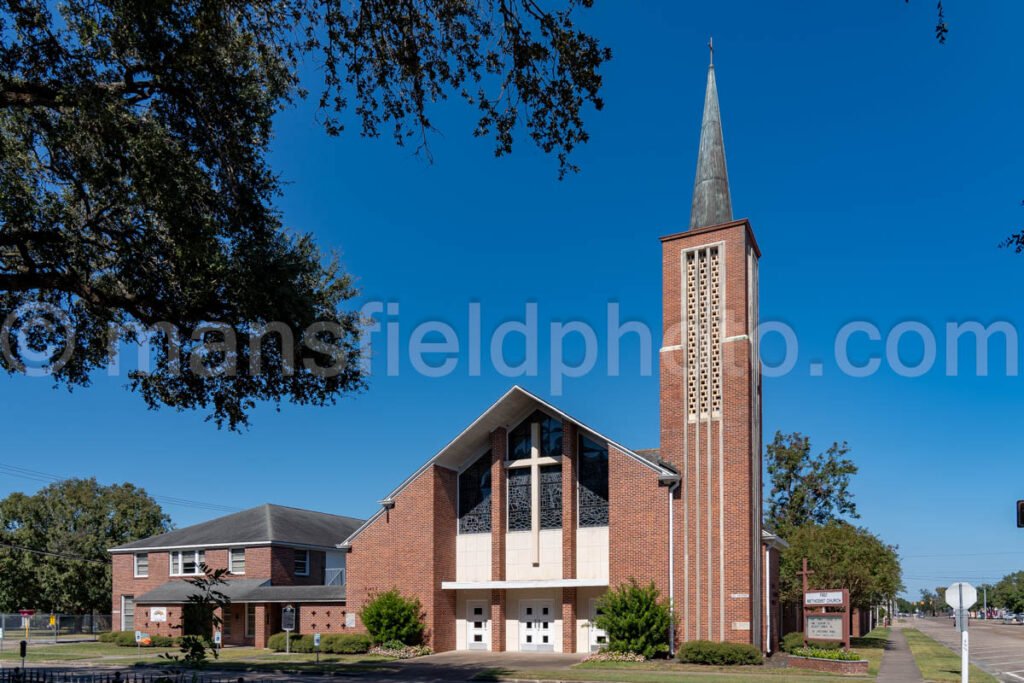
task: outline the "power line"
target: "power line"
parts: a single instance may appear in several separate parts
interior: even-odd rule
[[[0,547],[4,547],[34,554],[73,560],[89,563],[104,565],[110,564],[110,562],[66,553],[55,552],[39,550],[30,548],[7,542],[0,541]]]
[[[221,512],[238,512],[240,508],[218,504],[192,500],[183,498],[151,494],[152,498],[158,502],[171,506],[186,507]],[[0,471],[15,476],[43,483],[53,483],[67,480],[67,478],[9,464],[0,463]]]

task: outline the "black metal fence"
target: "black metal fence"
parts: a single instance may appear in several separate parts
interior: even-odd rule
[[[111,615],[89,614],[80,615],[39,613],[26,617],[16,613],[1,613],[0,618],[0,629],[3,633],[3,637],[9,640],[20,640],[26,638],[26,625],[28,629],[28,638],[34,640],[58,639],[72,637],[82,637],[91,638],[100,633],[111,630],[112,623]]]
[[[123,673],[119,671],[105,672],[96,672],[50,671],[43,669],[30,669],[8,668],[0,671],[0,683],[244,683],[244,677],[230,678],[220,678],[207,676],[193,672],[153,672],[149,673],[135,672]]]

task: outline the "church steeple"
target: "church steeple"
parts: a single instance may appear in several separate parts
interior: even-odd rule
[[[704,227],[728,222],[732,220],[732,212],[719,105],[713,60],[713,44],[709,41],[711,57],[708,69],[707,82],[697,166],[693,192],[690,221],[690,228]]]

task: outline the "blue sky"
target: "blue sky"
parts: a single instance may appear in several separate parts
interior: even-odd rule
[[[999,344],[987,377],[976,376],[969,347],[961,356],[961,375],[946,374],[944,325],[951,321],[1024,323],[1018,296],[1024,276],[1024,259],[996,246],[1024,217],[1024,136],[1020,127],[1022,59],[1018,38],[1024,7],[1014,2],[947,1],[950,42],[934,43],[934,2],[882,3],[603,2],[581,20],[615,51],[604,73],[606,109],[587,114],[592,141],[574,157],[583,172],[559,183],[555,163],[521,139],[513,156],[495,160],[488,141],[473,138],[471,112],[452,101],[434,110],[433,165],[384,139],[326,138],[308,105],[288,111],[278,121],[272,161],[288,183],[281,205],[289,226],[314,233],[324,248],[339,250],[367,300],[399,302],[402,338],[423,320],[441,320],[464,332],[468,302],[480,302],[485,333],[503,321],[521,319],[527,302],[536,302],[542,335],[538,376],[509,379],[488,368],[470,377],[465,354],[446,378],[422,378],[405,359],[395,377],[377,359],[369,391],[328,409],[260,406],[245,434],[219,431],[197,414],[147,410],[118,377],[96,376],[93,387],[69,393],[40,378],[0,377],[1,462],[55,474],[134,482],[154,493],[242,508],[267,501],[360,516],[516,381],[634,448],[658,445],[657,375],[641,376],[636,339],[623,342],[621,375],[608,377],[603,348],[595,372],[566,382],[560,396],[552,397],[545,331],[552,321],[583,320],[603,330],[607,302],[618,302],[624,317],[660,329],[660,236],[685,228],[688,217],[710,34],[713,38],[735,215],[750,217],[762,248],[761,319],[783,321],[796,331],[800,351],[793,371],[764,384],[764,430],[804,431],[821,447],[845,438],[861,471],[852,485],[864,524],[901,549],[909,593],[963,579],[978,583],[1024,567],[1024,532],[1014,528],[1013,502],[1023,496],[1020,423],[1022,378],[1008,375]],[[885,365],[870,378],[843,377],[832,354],[836,330],[855,319],[872,322],[885,334],[900,321],[920,321],[938,334],[936,367],[918,378],[901,377]],[[174,522],[184,526],[217,514],[195,507],[169,506]],[[0,495],[39,487],[37,481],[0,474]],[[862,339],[851,346],[857,363],[885,346]],[[899,349],[906,364],[921,358],[922,347],[909,337]],[[783,352],[777,338],[765,339],[764,360],[775,365]],[[566,351],[575,363],[582,350],[570,343]],[[811,363],[822,362],[822,377],[811,377]]]

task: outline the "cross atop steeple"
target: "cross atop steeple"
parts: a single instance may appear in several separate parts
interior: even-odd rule
[[[728,222],[732,220],[732,210],[725,156],[721,119],[713,60],[713,40],[708,43],[711,61],[708,68],[707,83],[695,181],[691,209],[690,228],[704,227]]]

